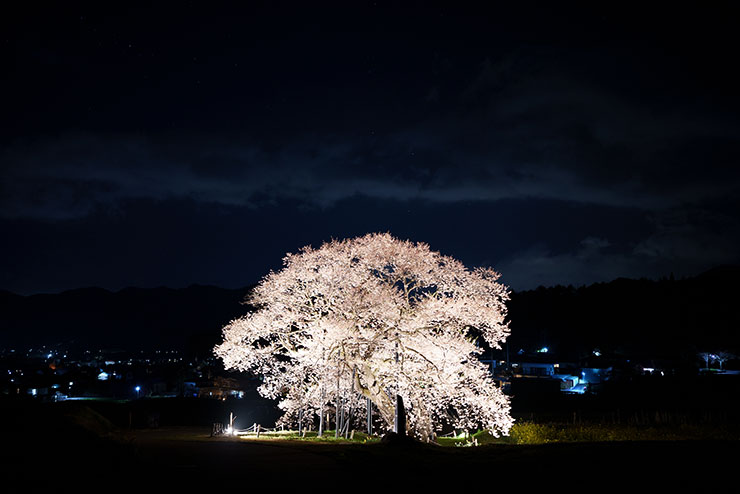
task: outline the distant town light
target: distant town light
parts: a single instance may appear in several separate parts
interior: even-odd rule
[[[548,347],[543,347],[539,349],[538,348],[537,353],[547,353],[549,351]]]

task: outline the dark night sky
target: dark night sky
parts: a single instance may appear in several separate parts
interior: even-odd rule
[[[37,3],[0,14],[3,100],[0,141],[0,288],[26,294],[95,285],[110,288],[211,284],[227,287],[246,286],[281,265],[283,255],[304,245],[381,230],[422,242],[471,266],[491,265],[502,273],[502,281],[517,290],[556,284],[586,284],[621,277],[690,276],[717,265],[740,263],[740,77],[737,72],[738,14],[722,4],[649,10],[611,1],[588,7],[512,2],[467,8],[403,2],[349,2],[297,8],[287,3],[239,2],[230,7],[214,7],[211,2],[182,2],[142,8],[128,2],[58,2],[49,6]]]

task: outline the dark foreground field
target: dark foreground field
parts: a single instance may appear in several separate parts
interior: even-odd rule
[[[45,490],[95,492],[126,490],[130,492],[170,492],[174,489],[190,492],[201,492],[224,488],[241,492],[292,489],[298,486],[326,489],[364,488],[383,491],[409,485],[475,490],[525,489],[563,486],[581,491],[592,491],[617,487],[631,490],[680,488],[703,485],[718,493],[736,485],[740,442],[717,440],[587,442],[532,445],[501,444],[464,448],[416,444],[340,444],[271,440],[249,440],[226,437],[212,438],[208,427],[171,427],[123,430],[110,428],[110,424],[89,409],[78,408],[72,413],[51,413],[47,410],[15,409],[23,415],[5,414],[2,448],[2,476],[7,492],[32,492]]]
[[[214,481],[235,485],[268,480],[275,485],[302,482],[329,482],[334,479],[364,484],[392,484],[449,485],[474,489],[499,488],[503,485],[523,488],[537,486],[619,486],[635,488],[642,486],[678,486],[710,480],[718,488],[736,482],[740,445],[736,442],[712,441],[679,441],[564,443],[525,446],[519,445],[492,445],[473,448],[457,448],[423,445],[358,444],[354,445],[304,443],[292,441],[259,441],[227,438],[211,439],[201,430],[137,431],[135,441],[139,460],[150,469],[166,472],[170,475],[203,479],[213,474]]]

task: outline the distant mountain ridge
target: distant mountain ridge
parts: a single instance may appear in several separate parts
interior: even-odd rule
[[[0,292],[0,348],[31,347],[42,344],[72,344],[79,348],[112,348],[129,350],[148,349],[195,349],[217,338],[223,325],[248,311],[242,302],[251,288],[225,289],[212,286],[194,285],[181,289],[161,287],[149,289],[125,288],[115,292],[95,287],[75,289],[55,294],[44,294],[21,296],[6,291]]]
[[[740,266],[720,266],[692,278],[675,280],[671,277],[657,280],[619,278],[607,283],[598,283],[585,287],[559,286],[514,293],[508,306],[511,332],[508,343],[511,348],[544,347],[567,354],[585,355],[594,350],[655,358],[690,358],[700,351],[728,351],[740,354],[740,314],[736,308],[740,293]]]
[[[599,347],[600,351],[673,357],[699,351],[740,351],[740,313],[735,307],[740,296],[740,266],[722,266],[688,279],[636,280],[623,278],[583,287],[559,286],[514,292],[508,304],[511,333],[508,342],[510,351],[546,346],[565,355],[584,355]],[[195,285],[185,288],[125,288],[116,292],[96,287],[75,289],[55,294],[20,295],[0,290],[0,349],[23,348],[61,343],[72,344],[79,348],[154,349],[176,349],[205,356],[220,339],[222,326],[249,311],[243,302],[251,287],[227,289],[212,286]]]

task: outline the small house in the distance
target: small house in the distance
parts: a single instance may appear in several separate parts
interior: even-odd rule
[[[522,349],[516,352],[508,362],[504,360],[489,360],[493,374],[499,378],[509,380],[513,385],[512,387],[528,393],[540,389],[542,392],[556,390],[566,393],[582,394],[588,391],[596,391],[601,384],[611,376],[611,363],[609,359],[599,359],[601,354],[597,351],[590,358],[578,362],[561,360],[558,355],[545,346],[529,352]]]
[[[198,394],[199,398],[211,398],[224,400],[229,397],[238,398],[243,398],[245,393],[244,389],[237,379],[227,377],[217,376],[210,382],[203,386],[200,386]]]

